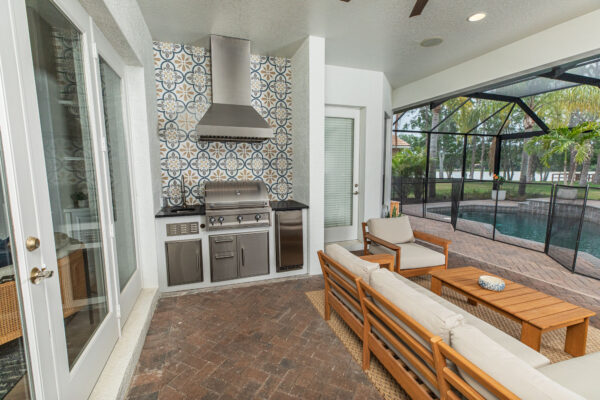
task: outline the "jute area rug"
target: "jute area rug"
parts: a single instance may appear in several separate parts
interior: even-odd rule
[[[466,298],[445,287],[441,293],[444,298],[490,324],[518,339],[520,338],[521,328],[519,324],[484,306],[473,306],[467,303]],[[386,400],[397,399],[409,399],[407,395],[377,360],[372,356],[370,367],[365,373],[376,388]],[[333,309],[328,324],[351,354],[356,362],[361,366],[362,360],[362,342],[338,315]],[[566,332],[566,328],[564,328],[542,334],[541,353],[550,359],[552,363],[572,358],[570,354],[563,352]],[[600,330],[590,326],[588,333],[586,354],[600,351]],[[324,316],[324,290],[306,292],[307,297],[320,314]],[[410,279],[429,289],[430,277],[418,277]]]

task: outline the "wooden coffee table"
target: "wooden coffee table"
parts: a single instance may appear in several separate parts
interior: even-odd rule
[[[478,284],[478,276],[483,275],[494,275],[474,267],[463,267],[431,272],[431,291],[441,296],[442,286],[446,286],[467,297],[471,304],[480,303],[520,323],[522,327],[521,341],[539,352],[542,333],[567,326],[567,331],[564,351],[574,356],[581,356],[585,354],[589,318],[595,315],[595,312],[572,304],[514,282],[502,278],[506,283],[505,289],[501,292],[495,292],[481,288]]]

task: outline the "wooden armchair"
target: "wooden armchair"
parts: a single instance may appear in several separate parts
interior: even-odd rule
[[[377,236],[372,232],[368,232],[368,223],[363,222],[362,225],[364,248],[364,255],[372,254],[385,253],[395,255],[395,272],[405,277],[409,277],[429,274],[433,271],[440,269],[446,269],[448,264],[448,249],[451,241],[428,233],[412,230],[407,220],[404,225],[401,229],[411,229],[413,240],[406,241],[406,236],[400,238],[394,242],[382,238]],[[438,246],[442,248],[443,254],[430,249],[427,247],[414,243],[414,239],[429,243]],[[409,217],[404,216],[399,218],[393,218],[397,220]],[[390,225],[393,221],[386,221],[385,224]]]

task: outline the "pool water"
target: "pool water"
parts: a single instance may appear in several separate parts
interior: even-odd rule
[[[547,224],[547,216],[522,212],[509,213],[505,212],[498,212],[496,222],[496,230],[505,235],[538,242],[545,244]],[[574,249],[579,225],[579,218],[555,217],[553,221],[553,234],[551,240],[551,245]],[[600,259],[600,225],[587,221],[583,224],[579,247],[579,251],[588,253]],[[481,211],[459,211],[459,218],[493,225],[494,220],[493,209],[491,212]],[[435,212],[446,215],[450,215],[450,208]]]

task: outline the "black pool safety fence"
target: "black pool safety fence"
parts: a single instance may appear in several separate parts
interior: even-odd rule
[[[600,280],[600,188],[587,186],[581,187],[539,182],[524,183],[518,182],[505,182],[500,185],[494,180],[394,178],[392,184],[392,200],[400,202],[400,213],[453,224],[454,229],[486,238],[545,253],[572,272]]]

